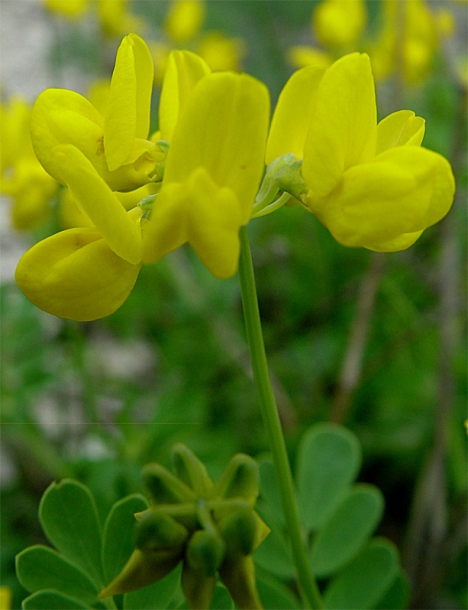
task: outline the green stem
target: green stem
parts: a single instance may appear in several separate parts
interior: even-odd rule
[[[250,246],[246,227],[242,227],[240,232],[241,248],[239,271],[246,330],[250,351],[255,382],[259,393],[261,413],[269,436],[275,470],[277,478],[283,511],[292,547],[293,557],[301,587],[303,597],[309,608],[316,610],[322,608],[321,598],[316,581],[310,569],[308,558],[301,530],[295,496],[295,492],[282,429],[271,384],[263,339]]]

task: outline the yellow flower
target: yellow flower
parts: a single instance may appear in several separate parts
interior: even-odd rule
[[[1,142],[0,151],[0,192],[12,200],[11,214],[13,226],[19,230],[28,230],[37,226],[47,218],[50,212],[50,201],[57,189],[57,184],[43,169],[34,154],[29,133],[29,126],[31,111],[30,105],[22,97],[15,96],[10,99],[8,103],[0,103]]]
[[[71,19],[79,18],[87,12],[89,2],[86,0],[44,0],[44,6],[50,11]]]
[[[377,125],[374,83],[368,56],[355,53],[342,57],[325,71],[312,67],[304,68],[293,75],[282,92],[274,115],[266,153],[267,163],[288,152],[302,160],[302,175],[309,190],[303,202],[343,245],[381,251],[395,251],[407,248],[420,236],[423,230],[440,220],[450,209],[454,192],[454,180],[450,165],[441,155],[420,147],[424,132],[424,121],[409,111],[403,110],[389,115]]]
[[[364,0],[325,0],[318,5],[313,14],[312,21],[312,29],[315,34],[322,45],[329,48],[350,49],[358,42],[366,26],[367,20],[367,14]]]
[[[11,606],[12,593],[10,588],[6,586],[0,586],[0,610],[10,610]]]
[[[140,31],[144,24],[143,20],[130,12],[128,0],[97,0],[97,12],[99,19],[101,28],[104,34],[108,36],[119,36],[128,31]]]
[[[206,33],[201,38],[197,50],[198,54],[202,57],[213,71],[232,70],[237,71],[241,71],[241,62],[246,51],[244,39],[238,38],[231,38],[219,31],[211,31]]]
[[[376,43],[370,46],[370,54],[376,78],[380,79],[388,77],[396,71],[401,70],[405,82],[412,84],[417,84],[423,81],[430,72],[435,54],[439,48],[438,19],[432,13],[424,0],[408,0],[404,2],[397,0],[385,0],[382,7],[383,19],[383,27]]]
[[[227,73],[212,75],[202,59],[190,52],[176,51],[171,54],[161,96],[159,135],[171,142],[166,163],[163,187],[153,203],[150,221],[143,217],[147,203],[137,206],[139,201],[150,193],[155,194],[160,185],[148,184],[138,191],[115,193],[109,179],[110,171],[104,172],[88,144],[89,136],[78,131],[78,127],[85,126],[101,115],[83,98],[70,98],[76,102],[75,121],[53,121],[54,108],[50,105],[48,121],[40,127],[36,115],[36,146],[46,167],[68,190],[65,197],[69,211],[71,198],[79,210],[72,215],[81,226],[61,232],[35,245],[20,259],[16,274],[17,283],[29,299],[42,309],[57,316],[78,320],[92,320],[108,315],[120,307],[131,291],[143,262],[151,263],[188,241],[211,272],[218,277],[229,277],[235,273],[239,255],[239,230],[250,218],[257,188],[262,175],[269,111],[267,87],[252,77]],[[140,113],[139,104],[145,108],[145,95],[140,101],[137,87],[133,89],[133,109],[124,83],[138,81],[138,72],[125,55],[117,58],[118,70],[128,69],[127,80],[113,78],[100,137],[105,151],[101,155],[115,173],[126,167],[119,165],[135,147],[135,133],[146,133],[148,128]],[[61,114],[64,97],[57,96],[56,116]],[[119,111],[127,117],[127,124],[119,120]]]
[[[203,0],[172,0],[164,23],[163,28],[170,38],[177,44],[183,44],[192,39],[197,35],[201,28],[205,19],[205,4]]]
[[[263,170],[263,156],[268,122],[269,106],[268,92],[263,84],[249,76],[230,73],[217,73],[204,76],[194,88],[183,111],[177,121],[167,158],[163,186],[152,211],[150,220],[143,228],[143,261],[153,263],[186,242],[190,243],[201,260],[216,277],[225,278],[232,276],[237,268],[240,247],[238,234],[240,227],[248,223],[252,213],[253,203]]]
[[[58,144],[70,144],[78,148],[93,165],[99,174],[114,190],[125,191],[135,189],[152,180],[151,175],[157,162],[163,157],[156,144],[148,140],[151,97],[154,70],[150,53],[144,41],[134,33],[124,38],[118,50],[104,117],[86,98],[75,92],[62,89],[47,89],[39,95],[34,106],[31,119],[31,136],[36,155],[42,165],[51,176],[60,181],[59,172],[56,166],[56,157],[52,152]]]
[[[91,226],[71,229],[56,234],[40,242],[27,251],[19,261],[16,272],[16,281],[23,292],[38,307],[54,315],[80,321],[92,320],[109,315],[122,304],[131,292],[141,267],[141,243],[140,220],[143,210],[136,208],[127,213],[119,200],[102,179],[88,159],[74,145],[57,145],[51,154],[56,158],[55,167],[61,182],[68,186],[70,193]]]
[[[245,54],[245,44],[242,39],[227,37],[223,32],[217,31],[202,32],[206,11],[206,6],[204,0],[170,0],[169,9],[163,25],[163,40],[150,42],[149,46],[155,62],[155,83],[160,83],[165,75],[168,57],[172,49],[183,44],[194,50],[199,56],[203,58],[211,70],[216,71],[232,70],[239,71],[242,58]]]

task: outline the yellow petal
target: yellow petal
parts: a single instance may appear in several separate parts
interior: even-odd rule
[[[167,158],[165,174],[165,181],[183,183],[200,166],[204,167],[216,185],[230,188],[236,195],[241,207],[241,223],[246,224],[251,216],[253,203],[264,168],[264,159],[269,113],[269,98],[267,89],[261,82],[249,76],[222,72],[207,76],[198,83],[191,96],[186,109],[178,122]]]
[[[303,159],[304,145],[315,101],[318,86],[325,71],[314,66],[310,66],[295,72],[286,83],[279,97],[273,116],[267,143],[265,160],[267,165],[282,154],[292,153],[299,159]]]
[[[328,68],[333,62],[331,55],[323,51],[321,51],[313,47],[305,45],[297,45],[288,49],[287,56],[288,62],[296,68],[302,68],[308,66],[313,66],[324,69]]]
[[[20,260],[16,272],[16,281],[23,292],[38,308],[60,317],[80,321],[89,321],[109,315],[119,308],[129,295],[135,283],[141,266],[128,263],[113,252],[95,229],[89,228],[79,228],[60,232],[40,242],[27,251]]]
[[[197,55],[188,51],[173,50],[168,57],[162,88],[159,109],[159,125],[161,133],[161,138],[170,142],[172,141],[173,135],[179,116],[185,107],[190,96],[196,84],[205,76],[210,73],[210,69],[204,60]]]
[[[188,241],[201,260],[214,276],[222,279],[233,276],[237,268],[240,249],[239,235],[240,219],[240,205],[235,195],[229,188],[220,188],[213,182],[205,168],[199,167],[184,184],[170,183],[164,185],[154,204],[150,221],[142,226],[143,242],[143,259],[145,263],[153,263]]]
[[[117,197],[100,177],[88,159],[76,148],[70,145],[59,145],[54,150],[57,171],[63,182],[67,185],[75,201],[99,230],[111,249],[120,257],[131,263],[136,264],[141,261],[141,235],[139,226],[129,217]]]
[[[142,221],[142,231],[143,263],[150,264],[156,262],[188,241],[186,226],[186,190],[183,185],[173,183],[164,185],[154,203],[150,221]]]
[[[240,251],[239,230],[241,225],[239,203],[234,193],[228,188],[218,188],[204,168],[199,168],[191,177],[187,186],[190,198],[187,208],[188,222],[188,240],[200,259],[214,276],[223,279],[233,276],[237,269]]]
[[[57,144],[71,144],[77,147],[89,158],[96,158],[101,150],[101,157],[105,163],[102,146],[103,124],[103,118],[87,99],[75,92],[61,89],[47,89],[38,96],[34,105],[31,116],[31,137],[35,153],[41,164],[48,173],[58,181],[60,179],[55,167],[55,160],[52,151]]]
[[[389,115],[379,122],[377,126],[377,154],[395,146],[409,145],[420,146],[424,136],[425,126],[425,122],[423,118],[415,116],[414,112],[407,110],[400,110]]]
[[[415,147],[404,146],[390,149],[377,157],[375,162],[356,166],[346,172],[339,186],[324,199],[311,202],[311,209],[341,244],[353,247],[364,247],[375,250],[395,250],[407,247],[416,240],[406,234],[420,232],[442,219],[451,207],[454,191],[454,180],[450,165],[445,158],[431,151]]]
[[[70,144],[77,147],[93,165],[99,174],[113,190],[131,191],[151,181],[148,175],[154,168],[155,160],[152,156],[161,156],[160,153],[147,152],[134,163],[120,167],[115,171],[109,171],[104,153],[103,132],[104,120],[91,103],[82,96],[72,91],[57,89],[48,89],[38,96],[31,115],[31,136],[36,156],[46,171],[59,182],[61,181],[55,166],[55,158],[52,151],[59,144]],[[131,154],[135,142],[132,142]]]
[[[305,144],[304,157],[302,169],[303,177],[316,196],[322,197],[328,194],[338,183],[343,172],[354,165],[368,161],[374,156],[376,143],[376,109],[374,83],[368,55],[353,53],[338,60],[326,71],[320,83],[316,97],[316,103]]]
[[[138,36],[133,33],[124,38],[117,52],[115,65],[112,77],[104,124],[104,148],[109,170],[113,171],[125,163],[128,156],[132,149],[135,138],[146,138],[149,131],[151,95],[154,72],[152,57],[144,41]]]

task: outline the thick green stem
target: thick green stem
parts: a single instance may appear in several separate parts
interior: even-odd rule
[[[259,394],[261,413],[268,433],[283,511],[288,530],[295,564],[304,600],[312,610],[322,608],[321,597],[314,577],[310,569],[309,563],[300,525],[292,477],[283,434],[269,375],[258,306],[256,288],[247,229],[243,227],[240,232],[241,244],[241,253],[239,267],[239,272],[246,329],[255,381]]]

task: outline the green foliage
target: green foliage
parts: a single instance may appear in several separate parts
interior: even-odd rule
[[[103,607],[97,596],[102,587],[121,570],[134,548],[134,514],[147,508],[148,504],[144,497],[139,495],[128,496],[114,504],[105,522],[101,544],[101,529],[97,514],[93,495],[88,488],[76,481],[65,480],[58,484],[53,483],[46,491],[41,501],[39,516],[43,528],[49,540],[61,553],[45,546],[34,546],[24,550],[17,557],[16,567],[19,581],[32,594],[24,600],[23,607],[34,610]],[[141,610],[166,607],[178,587],[179,580],[177,574],[171,574],[154,585],[133,593],[126,594],[123,599],[123,607]]]
[[[297,492],[302,509],[302,525],[310,540],[310,562],[313,571],[324,587],[324,608],[329,609],[352,609],[383,608],[392,602],[394,610],[407,607],[408,593],[395,546],[384,538],[372,537],[383,515],[384,499],[377,487],[363,483],[354,483],[361,463],[361,451],[358,439],[348,430],[335,424],[321,423],[310,428],[300,441],[296,470]],[[278,493],[271,463],[265,461],[260,465],[262,497],[265,501],[262,514],[273,531],[256,552],[256,560],[262,568],[283,579],[290,580],[295,576],[290,552],[281,525],[278,509]]]

